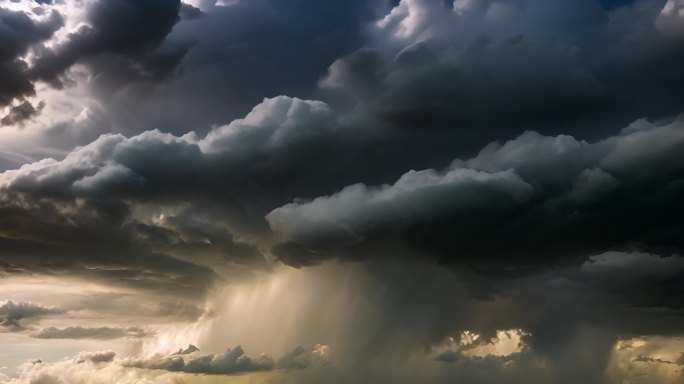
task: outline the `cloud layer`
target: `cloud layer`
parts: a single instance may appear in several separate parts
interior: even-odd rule
[[[0,383],[212,383],[230,381],[282,383],[555,383],[682,382],[681,362],[684,309],[683,262],[684,98],[682,0],[356,0],[332,3],[313,0],[0,0],[0,293],[0,368]]]
[[[683,213],[678,207],[683,160],[680,155],[684,147],[684,126],[681,119],[660,126],[639,120],[615,136],[591,143],[564,135],[552,137],[529,132],[502,144],[492,143],[471,159],[454,161],[445,171],[429,170],[407,172],[391,185],[371,187],[361,184],[349,186],[330,196],[292,203],[272,211],[267,217],[271,226],[286,241],[275,249],[286,255],[292,251],[301,257],[323,258],[327,255],[396,252],[412,248],[435,254],[440,260],[477,259],[486,264],[488,260],[520,262],[531,259],[542,263],[560,257],[580,257],[612,250],[644,249],[669,254],[682,252],[682,233],[671,223],[680,221]]]
[[[27,302],[15,302],[10,300],[8,301],[0,301],[0,331],[19,331],[25,329],[22,320],[30,321],[41,317],[61,313],[60,309],[53,307],[46,307],[38,304]]]

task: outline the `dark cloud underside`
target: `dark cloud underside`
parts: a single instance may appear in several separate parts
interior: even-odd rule
[[[0,277],[10,293],[0,301],[0,335],[47,345],[126,345],[146,353],[84,352],[58,362],[33,361],[22,366],[24,376],[8,383],[179,381],[265,378],[275,383],[421,382],[601,384],[644,380],[644,372],[672,374],[664,379],[683,380],[674,343],[684,337],[684,203],[684,3],[680,0],[357,0],[347,1],[283,0],[195,1],[192,5],[176,0],[90,0],[75,8],[76,1],[0,1],[0,156],[20,165],[0,173]],[[80,293],[49,292],[64,302],[38,304],[25,298],[43,291],[20,292],[28,281],[41,287],[59,282]],[[479,353],[518,339],[508,354]],[[248,343],[280,350],[256,355]]]

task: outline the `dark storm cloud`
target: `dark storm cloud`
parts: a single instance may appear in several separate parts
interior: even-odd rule
[[[195,41],[183,60],[183,71],[174,78],[172,87],[114,89],[104,81],[99,91],[119,127],[131,136],[154,125],[164,131],[185,132],[190,128],[203,132],[210,124],[221,123],[242,114],[265,95],[314,95],[335,107],[361,105],[351,115],[363,121],[363,131],[356,134],[359,143],[347,150],[345,162],[329,168],[329,177],[309,178],[319,184],[309,191],[301,190],[297,197],[313,197],[313,189],[330,192],[332,183],[387,183],[410,168],[442,167],[456,156],[469,156],[489,141],[514,137],[530,127],[546,134],[570,133],[597,140],[638,118],[678,114],[682,80],[678,69],[682,52],[682,42],[659,31],[655,23],[663,7],[662,1],[641,1],[607,11],[596,2],[487,1],[455,2],[458,13],[439,0],[404,2],[390,13],[384,4],[373,2],[346,2],[336,5],[295,2],[243,1],[228,7],[208,7],[202,20],[184,20],[177,25],[166,42]],[[389,13],[383,28],[373,24]],[[375,134],[377,142],[366,146],[364,140]],[[308,5],[312,12],[294,12]],[[354,162],[351,152],[364,159]],[[415,32],[407,32],[415,22]]]
[[[143,245],[136,239],[135,222],[127,223],[128,208],[121,202],[108,202],[101,200],[70,200],[37,197],[26,205],[11,200],[15,198],[21,199],[18,194],[3,195],[0,207],[3,217],[1,223],[3,235],[0,239],[1,258],[8,265],[3,268],[7,273],[18,273],[63,276],[92,280],[115,287],[123,287],[146,290],[165,295],[188,297],[201,293],[216,280],[217,276],[209,269],[189,262],[178,260],[154,251]]]
[[[270,192],[274,185],[284,185],[282,192],[288,189],[286,175],[295,175],[312,159],[325,158],[328,141],[342,130],[333,112],[323,103],[282,97],[264,101],[245,118],[215,129],[202,140],[191,134],[179,137],[153,130],[128,139],[120,135],[105,135],[90,144],[75,150],[62,161],[47,159],[3,174],[0,203],[2,236],[0,246],[4,251],[1,257],[11,268],[51,274],[69,273],[82,277],[92,277],[115,284],[187,294],[203,290],[213,279],[212,271],[194,264],[218,266],[221,262],[253,269],[264,265],[264,258],[255,246],[241,240],[241,236],[262,236],[268,230],[263,219],[264,210],[258,205],[276,199]],[[311,153],[304,150],[312,145],[320,149]]]
[[[88,215],[114,222],[123,222],[130,208],[124,199],[134,199],[141,203],[164,204],[167,199],[172,203],[182,196],[181,202],[204,204],[216,203],[239,206],[238,198],[246,198],[253,193],[251,202],[257,204],[273,198],[270,191],[276,186],[283,188],[279,194],[285,193],[292,183],[308,185],[307,179],[297,179],[304,168],[311,167],[308,163],[314,159],[324,160],[340,147],[346,148],[352,131],[337,122],[337,116],[325,103],[281,97],[265,100],[244,118],[215,129],[202,139],[191,133],[180,137],[152,130],[131,138],[120,135],[104,135],[86,146],[76,149],[62,161],[47,159],[4,174],[8,193],[25,193],[49,199],[68,199],[85,198],[92,207]],[[177,220],[170,224],[183,228],[188,235],[202,225],[199,219],[186,216],[187,220]],[[18,202],[8,196],[8,204]],[[210,198],[202,202],[201,195]]]
[[[292,369],[311,382],[426,382],[535,383],[606,383],[616,341],[638,336],[684,336],[683,239],[684,120],[640,119],[618,133],[617,124],[643,116],[668,116],[681,112],[682,46],[676,31],[676,12],[661,14],[665,1],[456,1],[404,0],[379,26],[366,23],[377,17],[371,2],[245,1],[230,6],[195,9],[173,1],[97,2],[88,13],[90,24],[38,58],[33,74],[46,81],[57,81],[73,63],[83,63],[96,73],[90,84],[107,112],[96,111],[92,124],[118,126],[128,116],[137,123],[119,128],[132,134],[106,134],[58,159],[46,159],[0,174],[0,277],[20,274],[85,279],[113,287],[148,291],[194,303],[215,284],[270,265],[262,253],[270,250],[284,263],[301,268],[330,259],[356,260],[367,277],[333,280],[329,301],[342,289],[352,290],[343,310],[351,313],[333,333],[345,338],[335,356],[342,361],[339,371],[325,363],[322,350],[298,348],[280,359],[250,357],[239,347],[207,356],[192,348],[169,356],[123,359],[110,352],[80,360],[175,372],[221,374]],[[439,349],[435,346],[467,330],[480,334],[482,346],[494,341],[498,330],[524,330],[522,349],[508,356],[472,357],[459,348]],[[130,336],[130,328],[46,328],[36,333],[46,338],[106,338]],[[281,96],[265,100],[243,118],[202,133],[210,123],[226,121],[266,95],[319,93],[328,103]],[[193,320],[209,314],[192,305],[166,305],[162,300],[151,314]],[[428,355],[434,377],[402,365],[418,352]],[[82,133],[67,123],[49,130],[50,141]],[[149,129],[156,126],[169,131],[199,130],[180,136]],[[328,302],[312,309],[319,323]],[[489,139],[501,139],[474,155]]]
[[[299,347],[277,361],[264,353],[257,357],[248,356],[240,345],[220,353],[203,355],[197,347],[190,345],[189,347],[169,356],[135,357],[121,357],[110,351],[105,351],[94,354],[83,353],[75,358],[75,362],[79,363],[87,361],[113,363],[124,367],[200,374],[223,375],[232,375],[250,372],[269,371],[276,369],[302,369],[318,364],[324,364],[320,345],[310,349]]]
[[[146,87],[139,83],[129,89],[123,89],[117,75],[111,67],[103,68],[93,84],[94,92],[110,105],[112,112],[131,134],[154,127],[167,131],[179,133],[192,129],[204,133],[214,124],[221,124],[242,115],[265,97],[272,97],[283,94],[303,98],[311,98],[317,87],[317,82],[334,60],[363,46],[365,25],[383,13],[387,9],[381,0],[355,0],[339,2],[324,2],[312,0],[252,0],[237,2],[228,6],[205,6],[201,17],[187,16],[174,29],[164,44],[171,47],[192,45],[183,59],[182,68],[171,82]],[[183,7],[180,14],[189,15],[189,8]],[[126,110],[127,114],[116,113],[120,109]]]
[[[224,263],[251,268],[262,266],[265,260],[257,249],[236,236],[235,232],[253,236],[268,230],[262,218],[265,211],[254,205],[275,197],[264,194],[274,185],[283,185],[288,174],[295,174],[312,159],[322,158],[330,136],[341,130],[332,111],[325,104],[282,97],[266,101],[244,119],[218,128],[201,141],[193,135],[178,137],[153,131],[128,139],[120,135],[107,135],[73,152],[61,161],[47,159],[4,174],[1,210],[3,214],[2,260],[9,264],[6,270],[19,270],[47,274],[67,274],[125,286],[184,294],[199,293],[215,279],[212,271],[194,264],[213,265]],[[321,152],[307,153],[302,149],[318,145]]]
[[[28,120],[40,114],[45,105],[44,101],[39,103],[34,107],[29,101],[25,101],[20,104],[16,106],[10,108],[9,113],[0,120],[0,124],[5,125],[23,125],[24,121]]]
[[[92,68],[97,74],[99,67],[105,68],[109,65],[125,65],[125,69],[138,74],[144,74],[146,69],[150,69],[146,63],[159,57],[157,50],[178,20],[181,7],[180,0],[114,0],[110,1],[99,1],[90,6],[87,12],[87,21],[89,25],[81,27],[78,31],[70,34],[67,42],[53,49],[45,49],[38,57],[29,72],[32,77],[61,87],[60,77],[76,62],[93,60],[96,65],[103,54],[115,62],[100,63]],[[175,67],[179,59],[174,58],[171,65]],[[181,49],[179,55],[183,56],[185,50]],[[143,69],[135,69],[140,65]]]
[[[647,249],[667,255],[682,252],[684,234],[680,226],[684,213],[678,197],[682,190],[680,179],[684,173],[682,154],[684,149],[684,120],[660,125],[639,121],[614,136],[591,143],[563,135],[554,137],[528,132],[511,141],[489,145],[475,157],[464,161],[457,160],[444,171],[431,170],[410,171],[390,185],[372,187],[361,184],[349,186],[332,195],[311,200],[300,200],[272,211],[267,217],[272,228],[281,235],[284,242],[273,250],[292,265],[304,265],[337,255],[361,257],[380,254],[398,254],[414,252],[429,254],[441,261],[465,260],[485,265],[490,262],[517,263],[528,261],[535,263],[555,262],[562,257],[571,259],[615,249]]]
[[[58,12],[52,11],[45,20],[36,22],[23,12],[0,8],[0,49],[0,106],[10,105],[14,99],[34,95],[35,91],[32,81],[26,72],[28,65],[22,58],[29,50],[32,45],[39,43],[50,38],[56,30],[62,27],[64,20]]]
[[[180,18],[181,0],[114,0],[110,1],[97,1],[88,5],[86,23],[76,31],[69,34],[66,41],[55,46],[42,44],[64,25],[63,16],[52,8],[52,2],[39,2],[44,8],[35,8],[32,15],[19,11],[12,11],[4,8],[0,9],[0,38],[3,42],[0,52],[0,106],[9,105],[15,100],[35,95],[35,82],[43,81],[60,88],[64,86],[64,80],[73,81],[64,75],[76,62],[87,65],[99,81],[118,82],[117,87],[132,83],[156,82],[168,77],[176,70],[189,48],[189,43],[164,44],[165,39]],[[182,8],[185,17],[196,18],[198,10],[184,4]],[[30,50],[34,55],[28,62],[23,59]],[[12,121],[6,119],[6,125]]]
[[[60,329],[54,327],[44,328],[32,334],[32,337],[40,339],[98,339],[107,340],[123,338],[140,338],[149,337],[152,335],[141,328],[135,327],[122,328],[112,327],[89,328],[78,326],[73,326]]]
[[[201,139],[192,134],[179,137],[152,131],[130,138],[110,134],[74,151],[62,161],[46,160],[3,174],[4,247],[10,251],[2,258],[16,269],[28,263],[37,267],[48,252],[71,253],[81,262],[89,259],[95,268],[80,271],[107,275],[137,284],[166,281],[180,291],[200,277],[205,269],[186,269],[186,261],[164,262],[166,255],[213,267],[218,262],[256,268],[265,262],[258,248],[271,236],[262,215],[275,208],[266,218],[282,242],[273,251],[286,263],[298,266],[312,264],[331,257],[418,256],[444,261],[465,261],[483,266],[525,262],[531,265],[580,261],[588,255],[615,249],[642,249],[663,254],[678,253],[683,248],[678,224],[683,212],[677,203],[682,147],[682,120],[659,124],[640,121],[606,139],[590,143],[567,136],[552,137],[530,132],[503,144],[492,144],[472,159],[455,161],[447,170],[411,171],[390,185],[374,187],[356,184],[328,197],[281,206],[289,200],[321,190],[340,188],[343,178],[329,179],[330,172],[347,171],[347,178],[363,166],[343,154],[361,142],[350,138],[359,129],[339,119],[325,103],[281,97],[264,101],[245,118],[217,128]],[[70,268],[67,261],[51,265],[57,271]],[[87,256],[103,244],[111,244],[97,256]],[[172,278],[179,267],[186,279]],[[134,278],[142,271],[146,279]],[[119,265],[130,265],[124,273]]]
[[[684,99],[684,76],[679,69],[684,57],[684,42],[658,26],[665,1],[638,1],[618,8],[616,2],[603,2],[604,9],[595,1],[491,1],[487,0],[457,1],[450,5],[438,0],[409,0],[399,4],[370,33],[371,37],[365,48],[335,62],[321,83],[324,89],[348,95],[371,113],[396,127],[414,130],[445,129],[454,137],[453,142],[464,141],[491,140],[513,132],[531,128],[551,133],[603,134],[606,127],[615,127],[645,116],[656,117],[678,114]]]
[[[48,363],[38,359],[30,361],[30,369],[22,372],[21,379],[33,382],[61,382],[73,377],[75,372],[79,375],[89,374],[93,377],[98,376],[98,380],[104,382],[120,382],[124,376],[128,380],[140,377],[150,377],[149,383],[158,383],[155,375],[165,373],[165,377],[169,377],[169,372],[202,375],[220,375],[224,376],[273,371],[277,369],[281,372],[294,368],[299,371],[302,367],[296,367],[276,366],[274,359],[265,354],[255,357],[248,356],[240,346],[229,349],[221,353],[201,355],[198,348],[191,345],[183,354],[175,354],[168,356],[157,355],[150,357],[137,356],[133,357],[125,357],[113,351],[81,352],[72,358],[67,358],[55,363]],[[305,355],[317,353],[316,349],[312,350],[299,348],[292,353],[297,353],[303,360]],[[176,375],[179,380],[187,379],[192,381],[193,375]],[[143,376],[138,376],[142,369],[158,372],[145,372]],[[280,383],[280,375],[270,376]]]
[[[62,311],[54,307],[46,307],[38,304],[27,302],[15,302],[10,300],[8,301],[0,302],[0,331],[20,331],[25,329],[22,320],[31,321],[46,316],[62,313]]]

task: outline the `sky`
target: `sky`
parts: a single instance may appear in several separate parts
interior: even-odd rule
[[[0,384],[311,384],[362,383],[573,384],[684,384],[684,51],[684,0],[0,0]]]

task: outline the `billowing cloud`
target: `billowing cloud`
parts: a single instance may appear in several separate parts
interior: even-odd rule
[[[670,223],[683,215],[678,206],[679,176],[682,172],[680,154],[684,148],[684,126],[680,120],[661,125],[638,121],[614,136],[591,143],[563,135],[552,137],[529,132],[502,144],[492,143],[471,159],[454,161],[448,169],[441,171],[431,169],[406,173],[393,184],[373,187],[360,184],[349,186],[332,195],[294,202],[274,210],[267,217],[272,228],[282,236],[283,243],[274,249],[293,265],[305,265],[320,259],[337,255],[365,255],[407,252],[411,249],[432,254],[441,261],[466,260],[486,265],[491,260],[517,263],[532,259],[542,264],[559,257],[581,257],[611,250],[648,249],[665,254],[682,252],[681,233]]]
[[[243,115],[264,98],[284,94],[301,98],[316,98],[317,82],[334,60],[360,47],[365,39],[366,24],[381,15],[387,7],[384,0],[352,0],[343,2],[323,3],[313,0],[258,0],[254,1],[226,1],[230,6],[222,6],[215,1],[191,1],[204,12],[200,18],[187,17],[176,25],[161,48],[170,52],[191,45],[171,79],[154,84],[141,81],[129,82],[130,77],[113,67],[99,66],[99,76],[90,84],[95,94],[105,102],[106,107],[126,132],[136,133],[154,127],[174,133],[183,133],[190,129],[205,133],[214,125],[221,124]]]
[[[25,101],[20,104],[16,106],[10,108],[9,114],[4,117],[0,120],[0,125],[16,125],[14,124],[23,125],[24,121],[32,118],[36,116],[40,113],[43,108],[45,104],[41,102],[37,106],[33,106],[30,102]]]
[[[240,380],[240,375],[252,372],[270,372],[276,368],[273,359],[265,355],[255,358],[248,356],[239,346],[218,354],[199,355],[196,350],[182,356],[176,355],[165,358],[159,357],[144,358],[140,357],[124,357],[111,350],[88,352],[80,352],[76,356],[51,363],[45,362],[39,359],[34,359],[23,364],[18,378],[0,377],[3,383],[65,382],[84,383],[106,382],[133,383],[142,381],[152,383],[193,382],[219,382],[229,375],[235,380]],[[293,352],[300,356],[300,360],[304,361],[304,354],[321,354],[320,347],[311,351],[299,348]],[[216,381],[210,377],[201,379],[205,375],[216,376]],[[302,367],[280,367],[277,369],[303,368]],[[271,377],[279,381],[277,376]]]
[[[312,0],[59,0],[0,0],[0,235],[0,345],[0,383],[239,383],[516,383],[535,384],[682,383],[681,361],[684,312],[683,204],[684,120],[680,118],[684,86],[681,0],[357,0],[331,3]]]
[[[90,144],[75,150],[61,161],[47,159],[3,174],[1,184],[4,236],[2,242],[7,250],[2,259],[15,268],[40,269],[42,274],[60,270],[79,275],[108,275],[119,283],[141,287],[165,282],[166,290],[178,291],[193,290],[211,283],[209,271],[194,264],[212,267],[227,263],[253,267],[263,264],[263,257],[256,246],[240,238],[265,232],[264,210],[249,208],[248,200],[276,198],[269,192],[278,185],[287,188],[285,176],[299,172],[313,159],[327,156],[324,150],[339,145],[328,141],[333,137],[344,137],[333,113],[325,103],[282,97],[266,100],[244,118],[215,129],[202,139],[192,133],[179,137],[153,130],[128,139],[121,135],[104,135]],[[78,260],[79,266],[63,261],[55,264],[47,254],[70,254],[70,260]],[[302,149],[317,145],[321,151],[303,155]],[[108,244],[106,252],[92,251]]]
[[[32,17],[27,12],[11,10],[0,4],[0,40],[4,41],[0,49],[0,106],[9,105],[15,99],[35,95],[35,90],[31,77],[26,73],[29,64],[23,59],[33,45],[51,38],[54,32],[63,26],[64,21],[61,15],[55,11],[50,12],[39,20]]]
[[[90,1],[77,4],[87,8],[85,20],[65,20],[64,12],[71,12],[73,3],[67,1],[56,4],[43,1],[31,4],[19,4],[20,10],[13,10],[14,5],[0,4],[0,36],[5,43],[0,51],[0,84],[3,90],[0,96],[0,105],[9,105],[15,99],[36,95],[36,82],[41,81],[61,88],[64,84],[64,75],[76,63],[87,63],[95,73],[109,65],[118,64],[120,70],[140,79],[155,79],[173,71],[187,51],[187,46],[169,47],[158,49],[179,18],[181,0],[143,1],[118,0],[114,1]],[[70,27],[80,25],[76,31],[67,31],[66,41],[49,41],[66,25]]]
[[[18,331],[26,329],[22,324],[22,320],[30,321],[45,316],[61,313],[60,309],[53,307],[48,307],[33,303],[27,302],[15,302],[11,300],[6,301],[0,301],[0,330],[13,331]]]
[[[460,0],[449,2],[437,0],[406,0],[401,2],[371,28],[371,35],[365,47],[333,63],[321,83],[322,89],[349,95],[352,103],[359,103],[372,114],[398,129],[446,130],[460,141],[491,140],[513,130],[533,129],[556,133],[560,128],[567,133],[599,131],[646,116],[653,117],[680,113],[683,78],[677,69],[683,54],[681,43],[660,32],[682,24],[677,22],[678,2],[647,1],[603,3],[623,3],[614,6],[591,0],[574,2],[529,0],[519,1]]]
[[[176,355],[163,358],[137,359],[123,360],[122,364],[125,366],[150,369],[164,370],[176,372],[196,373],[213,374],[233,374],[245,372],[256,371],[269,370],[273,368],[275,364],[272,358],[266,355],[262,355],[256,358],[246,355],[241,347],[237,346],[222,353],[187,357]]]
[[[97,72],[97,59],[104,55],[117,55],[108,63],[129,64],[132,70],[137,64],[143,70],[154,71],[155,60],[164,61],[164,57],[158,54],[152,53],[163,41],[178,20],[181,2],[177,0],[150,0],[140,1],[117,0],[113,1],[97,1],[89,4],[85,22],[76,32],[69,34],[68,40],[54,49],[46,49],[37,57],[29,72],[33,78],[61,86],[60,76],[75,63],[86,60],[93,60]],[[133,61],[128,63],[127,58]]]

